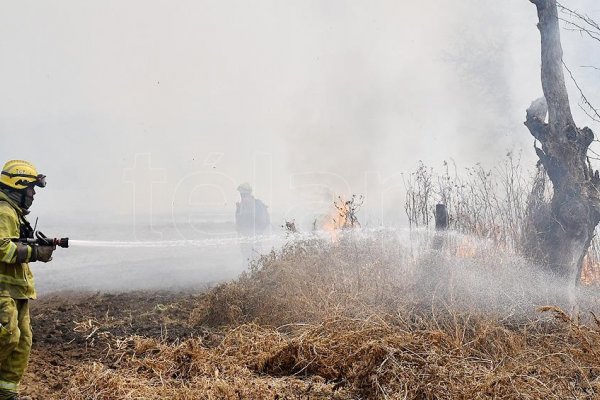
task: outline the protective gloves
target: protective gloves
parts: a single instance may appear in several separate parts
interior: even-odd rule
[[[31,261],[40,261],[45,263],[52,260],[52,254],[56,247],[57,246],[37,245],[33,245],[32,250]]]

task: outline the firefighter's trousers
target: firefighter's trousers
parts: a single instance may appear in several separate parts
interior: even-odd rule
[[[10,297],[0,297],[0,335],[0,400],[3,398],[2,395],[7,392],[18,393],[19,384],[27,367],[32,343],[32,333],[30,321],[29,306],[27,299],[14,299]]]

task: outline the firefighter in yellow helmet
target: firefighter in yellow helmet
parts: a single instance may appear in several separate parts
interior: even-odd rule
[[[33,229],[25,218],[34,199],[36,187],[45,187],[46,183],[45,176],[39,174],[31,163],[20,160],[13,160],[6,163],[1,171],[0,182],[0,400],[19,400],[18,391],[20,382],[28,363],[32,340],[28,300],[36,298],[34,282],[29,263],[35,261],[50,262],[55,246],[29,245],[13,241],[19,238],[33,238]]]

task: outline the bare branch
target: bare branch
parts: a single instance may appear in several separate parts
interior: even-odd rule
[[[584,65],[579,67],[584,68],[588,68],[595,69],[600,71],[600,68],[595,66]]]
[[[561,13],[567,16],[567,18],[560,18],[558,19],[566,24],[565,30],[578,32],[583,35],[585,35],[594,40],[600,42],[600,25],[590,17],[586,15],[564,6],[557,1],[557,7]],[[597,108],[594,107],[582,90],[575,78],[572,72],[561,59],[564,68],[568,71],[571,79],[577,88],[580,94],[580,100],[578,103],[579,108],[591,119],[596,122],[600,122],[600,114]],[[593,66],[582,66],[582,68],[592,68],[600,71],[600,68]]]
[[[589,152],[593,154],[598,157],[600,157],[600,153],[599,153],[595,151],[590,147],[588,148],[588,152]],[[588,157],[593,159],[596,160],[600,160],[600,158],[598,158],[590,157],[588,153]],[[594,139],[593,142],[600,143],[600,141],[596,139]]]
[[[586,110],[580,103],[580,107],[586,114],[586,115],[596,122],[600,122],[600,116],[599,112],[591,103],[585,95],[582,89],[579,85],[570,69],[568,67],[563,60],[562,64],[569,74],[572,81],[575,85],[579,92],[583,103],[589,110]]]
[[[569,20],[563,18],[559,18],[559,20],[569,25],[571,27],[565,27],[564,29],[571,31],[577,32],[588,36],[592,39],[600,42],[600,33],[597,33],[593,32],[586,28],[581,26],[580,25]]]
[[[560,10],[563,13],[570,16],[583,22],[583,24],[589,26],[586,28],[581,28],[587,30],[591,29],[597,31],[595,32],[600,33],[600,25],[596,22],[590,17],[568,8],[562,5],[561,3],[557,2],[557,6]]]

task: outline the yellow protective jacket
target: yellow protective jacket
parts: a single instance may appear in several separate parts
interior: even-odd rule
[[[36,295],[34,281],[28,262],[16,263],[17,255],[17,245],[11,240],[20,237],[20,232],[21,222],[24,218],[23,211],[10,199],[0,190],[0,297],[9,296],[15,299],[35,299]],[[26,261],[30,260],[32,249],[28,245]]]

